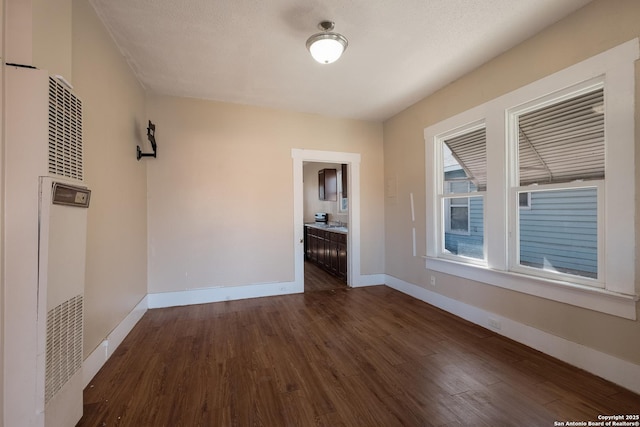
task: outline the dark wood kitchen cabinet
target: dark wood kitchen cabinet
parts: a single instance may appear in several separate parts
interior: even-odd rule
[[[337,173],[336,169],[321,169],[318,173],[318,179],[319,199],[325,201],[337,201]]]
[[[304,245],[304,254],[305,260],[311,259],[310,258],[310,251],[308,234],[309,232],[309,227],[304,226],[304,231],[303,237]]]
[[[308,227],[305,227],[304,239],[305,253],[305,258],[310,261],[317,262],[317,240],[316,229]]]
[[[325,268],[327,261],[326,246],[326,232],[322,230],[317,230],[316,238],[317,258],[317,263]]]
[[[340,238],[337,243],[337,254],[338,262],[337,273],[338,277],[342,278],[346,283],[347,279],[347,234],[339,234]]]
[[[329,266],[330,272],[346,281],[347,267],[347,235],[340,233],[328,233],[330,237],[330,244],[328,250]]]
[[[305,237],[306,259],[315,263],[320,266],[325,267],[327,261],[326,248],[326,232],[312,227],[305,227]]]
[[[343,233],[333,232],[326,230],[322,230],[312,227],[305,226],[305,230],[304,234],[305,240],[305,256],[306,260],[314,263],[322,268],[326,271],[342,279],[343,281],[347,282],[347,235]]]

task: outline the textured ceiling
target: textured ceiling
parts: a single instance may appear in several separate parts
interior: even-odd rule
[[[380,121],[388,118],[586,4],[589,0],[236,0],[90,0],[140,81],[148,92],[268,107],[340,117]],[[307,38],[318,31],[317,24],[326,19],[336,21],[336,30],[349,40],[349,45],[342,58],[333,64],[323,65],[316,63],[305,48]]]

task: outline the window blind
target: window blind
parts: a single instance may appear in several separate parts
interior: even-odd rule
[[[453,156],[458,162],[468,177],[475,185],[480,192],[486,190],[486,129],[482,128],[471,132],[445,140],[445,144],[449,147]]]
[[[535,183],[554,183],[578,180],[603,179],[605,175],[604,148],[604,90],[601,89],[518,116],[519,135],[518,150],[520,186]]]

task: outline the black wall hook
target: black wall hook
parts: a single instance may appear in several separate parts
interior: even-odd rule
[[[155,138],[155,125],[149,119],[147,131],[147,136],[151,144],[153,151],[152,153],[143,153],[140,147],[141,146],[137,146],[137,160],[139,160],[143,157],[150,157],[157,158],[157,146]]]

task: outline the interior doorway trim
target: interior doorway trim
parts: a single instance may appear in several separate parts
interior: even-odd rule
[[[295,287],[303,292],[304,288],[304,211],[303,162],[335,163],[348,164],[348,174],[349,190],[348,205],[349,219],[348,223],[349,231],[347,241],[348,261],[347,284],[352,287],[360,286],[362,280],[360,270],[360,169],[361,154],[357,153],[336,152],[299,149],[292,149],[293,167],[294,215],[294,267]]]

